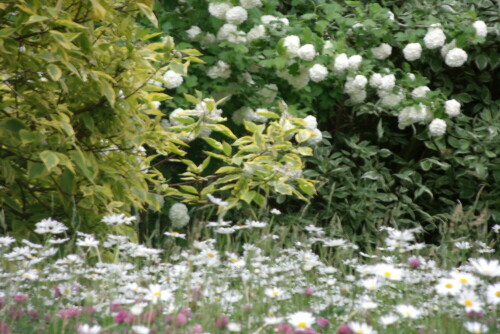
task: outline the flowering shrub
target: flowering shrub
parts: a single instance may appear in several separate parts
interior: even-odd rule
[[[346,179],[346,174],[321,176],[330,186],[320,188],[323,201],[315,201],[313,205],[331,203],[349,206],[364,206],[356,196],[336,196],[339,186],[330,197],[330,190],[340,184],[357,184],[356,188],[361,194],[368,185],[360,183],[359,176],[367,175],[367,181],[386,200],[374,201],[382,211],[363,217],[352,211],[329,211],[326,216],[337,214],[348,226],[361,221],[372,224],[376,216],[383,216],[388,203],[404,208],[394,218],[409,221],[417,217],[432,222],[443,210],[443,203],[451,210],[458,199],[478,211],[488,208],[487,220],[499,218],[499,212],[492,203],[497,203],[499,192],[493,185],[498,181],[498,149],[494,148],[499,127],[498,116],[498,103],[493,101],[493,73],[498,73],[498,21],[494,14],[494,5],[487,0],[477,6],[472,2],[441,3],[431,7],[411,0],[400,6],[389,3],[384,8],[380,4],[345,1],[295,1],[293,6],[272,0],[251,1],[159,1],[157,8],[161,29],[188,47],[195,47],[203,53],[204,64],[197,64],[177,92],[188,92],[195,87],[216,97],[231,96],[226,103],[229,118],[232,110],[273,109],[280,98],[287,102],[291,113],[302,117],[309,114],[317,117],[319,130],[331,132],[334,151],[352,166],[353,179]],[[386,172],[383,179],[371,164],[360,168],[349,152],[357,137],[385,153],[379,165]],[[475,150],[472,143],[455,155],[458,140],[467,141],[478,137],[477,145],[489,147]],[[234,113],[234,124],[241,124],[241,117],[251,121],[253,113]],[[184,102],[174,99],[166,107],[167,114]],[[484,182],[487,191],[482,192],[478,181]]]

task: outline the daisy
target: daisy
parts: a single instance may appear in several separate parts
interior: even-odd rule
[[[410,305],[401,304],[396,306],[396,311],[400,314],[405,318],[409,318],[416,319],[421,315],[422,311],[418,309],[411,305]]]
[[[500,301],[500,283],[496,283],[496,284],[488,286],[487,289],[486,293],[486,297],[488,302],[494,305],[497,305]]]
[[[469,273],[461,272],[451,272],[451,276],[464,286],[472,286],[476,285],[477,281],[476,277],[473,275]]]
[[[371,277],[361,281],[360,284],[365,288],[372,291],[376,290],[383,285],[381,280],[379,278],[375,277]]]
[[[466,322],[465,321],[464,326],[470,333],[477,334],[485,333],[488,331],[488,327],[483,324],[476,322]]]
[[[169,236],[176,238],[178,238],[185,239],[186,235],[187,234],[182,234],[178,232],[174,231],[169,231],[171,232],[165,232],[164,235]]]
[[[392,314],[387,314],[389,315],[381,316],[379,319],[382,324],[382,325],[387,326],[392,324],[399,320],[399,319],[396,315]]]
[[[76,245],[83,247],[97,247],[99,243],[92,235],[86,235],[84,239],[78,239],[76,243]]]
[[[302,329],[309,328],[315,323],[315,319],[313,315],[309,312],[299,311],[288,316],[288,322],[297,329]]]
[[[394,280],[397,281],[402,279],[403,274],[403,270],[395,267],[395,266],[389,264],[385,264],[384,263],[380,264],[377,264],[374,269],[375,274],[390,280]]]
[[[470,259],[469,261],[473,268],[476,272],[482,275],[489,276],[493,277],[500,276],[500,268],[499,261],[495,259],[493,260],[487,260],[483,258],[479,258],[477,259]]]
[[[217,198],[210,194],[207,194],[207,198],[214,204],[224,207],[228,205],[229,203],[227,201],[223,201],[222,199]]]
[[[59,234],[64,232],[69,229],[62,223],[51,218],[47,218],[35,224],[36,228],[34,233],[43,234]]]
[[[148,290],[146,294],[145,299],[151,301],[155,304],[160,300],[164,301],[168,301],[172,298],[172,294],[171,292],[167,290],[162,288],[159,284],[150,284],[148,288]]]
[[[121,213],[119,214],[110,214],[102,218],[101,221],[111,226],[124,224],[129,225],[133,222],[132,221],[136,220],[135,216],[130,217],[126,217],[125,214]]]
[[[276,287],[272,288],[266,288],[264,292],[267,297],[275,299],[279,299],[281,297],[285,294],[285,291],[283,289]]]
[[[83,324],[78,327],[78,334],[97,334],[101,332],[101,326],[97,325],[95,325],[91,326],[87,324]]]
[[[482,304],[477,296],[474,292],[470,291],[467,291],[463,293],[457,298],[458,303],[464,306],[467,313],[468,312],[472,312],[470,311],[478,312],[482,310]]]
[[[441,295],[445,295],[447,294],[454,295],[458,293],[462,287],[461,284],[454,279],[448,278],[441,278],[438,282],[435,287],[437,293]]]
[[[356,334],[375,334],[377,333],[372,327],[367,324],[358,322],[350,322],[348,325],[352,332]]]

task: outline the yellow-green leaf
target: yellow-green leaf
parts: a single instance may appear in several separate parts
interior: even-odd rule
[[[57,65],[53,64],[49,64],[47,67],[47,71],[51,78],[55,81],[59,81],[60,77],[61,79],[62,72],[60,68]]]
[[[105,80],[104,80],[99,81],[99,82],[101,86],[101,92],[106,98],[112,107],[114,106],[116,98],[116,95],[114,90],[110,83]]]
[[[26,25],[35,23],[44,21],[49,19],[48,17],[44,16],[36,15],[32,15],[34,16],[31,16],[25,24],[27,24]]]
[[[101,19],[105,17],[106,11],[104,7],[100,4],[98,0],[91,0],[92,5],[93,9],[93,14],[96,19]]]
[[[44,151],[39,154],[40,158],[49,172],[55,167],[59,164],[60,161],[56,153],[51,151],[45,150],[47,151]]]
[[[156,17],[153,12],[151,8],[145,4],[141,3],[137,3],[138,6],[142,14],[156,27],[158,27],[158,22]]]

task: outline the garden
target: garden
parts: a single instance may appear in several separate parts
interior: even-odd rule
[[[411,0],[407,1],[285,0],[5,0],[0,5],[0,333],[159,333],[188,334],[247,333],[252,334],[497,333],[500,329],[497,306],[500,302],[500,98],[500,11],[496,1]]]

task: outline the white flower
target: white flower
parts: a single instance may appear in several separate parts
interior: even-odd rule
[[[430,91],[430,88],[426,86],[421,86],[414,89],[413,90],[411,94],[413,98],[417,99],[420,98],[425,98],[426,94]]]
[[[414,319],[418,318],[421,314],[422,313],[421,310],[416,309],[414,306],[410,305],[401,304],[396,306],[396,311],[401,314],[404,318],[410,318]]]
[[[295,88],[297,89],[301,89],[305,87],[309,82],[309,72],[307,68],[303,67],[299,69],[299,71],[298,75],[292,75],[286,70],[278,73],[278,76],[282,77],[283,79],[287,80],[287,82]]]
[[[281,211],[275,208],[274,208],[270,210],[270,213],[276,215],[281,215]]]
[[[448,52],[453,49],[456,48],[456,40],[453,40],[453,41],[447,44],[442,47],[440,52],[442,57],[445,58]]]
[[[458,296],[457,301],[459,304],[465,307],[465,311],[468,312],[474,311],[475,312],[480,312],[482,309],[482,304],[477,295],[472,291],[465,291],[465,292]]]
[[[478,20],[479,21],[475,21],[472,25],[473,27],[476,31],[476,36],[479,37],[486,37],[486,36],[488,32],[487,27],[484,21]]]
[[[349,322],[348,325],[352,332],[356,334],[375,334],[377,333],[372,327],[367,324],[358,322]]]
[[[382,325],[387,326],[392,324],[399,320],[399,319],[396,315],[392,314],[387,314],[389,315],[381,316],[379,319],[382,324]]]
[[[230,322],[229,324],[228,322],[227,328],[229,332],[241,332],[242,328],[241,324],[236,323],[234,322]]]
[[[208,7],[209,13],[219,19],[224,19],[227,11],[232,7],[231,4],[224,2],[211,2]]]
[[[345,53],[344,53],[337,55],[335,58],[333,67],[334,71],[341,72],[342,72],[348,68],[349,66],[349,59]]]
[[[409,61],[413,61],[419,59],[421,56],[422,50],[422,46],[418,43],[410,43],[403,49],[403,53],[406,60]]]
[[[83,324],[78,327],[78,334],[97,334],[101,332],[101,326],[97,325],[95,325],[91,326],[87,324]]]
[[[479,258],[475,259],[470,259],[469,261],[473,268],[476,272],[482,275],[493,277],[500,276],[500,268],[499,261],[495,259],[491,260],[487,260],[483,258]]]
[[[313,60],[316,54],[315,48],[314,45],[310,44],[305,44],[298,49],[297,54],[302,60],[309,61]]]
[[[316,64],[309,68],[309,75],[310,79],[314,82],[319,82],[324,81],[328,74],[328,70],[324,65],[318,64]]]
[[[76,243],[76,245],[83,247],[97,247],[99,243],[99,241],[94,238],[95,237],[91,235],[87,235],[83,238],[85,239],[78,239]]]
[[[433,120],[432,121],[429,125],[429,132],[434,136],[439,136],[443,135],[446,131],[446,128],[447,126],[445,121],[441,119],[437,118]]]
[[[362,57],[359,55],[354,55],[348,58],[348,67],[353,70],[357,70],[359,67],[362,61]]]
[[[304,329],[309,328],[314,324],[315,320],[314,316],[309,312],[299,311],[288,316],[288,322],[297,329]]]
[[[424,38],[424,42],[426,47],[429,49],[435,49],[443,46],[446,39],[446,37],[443,31],[439,28],[435,27],[430,27],[432,28],[429,28]]]
[[[403,270],[400,269],[395,267],[394,266],[389,264],[381,263],[382,264],[377,264],[373,269],[375,274],[381,277],[383,277],[390,280],[394,280],[397,281],[402,279],[403,275]]]
[[[403,99],[404,99],[404,95],[400,93],[398,94],[387,94],[383,96],[380,100],[381,105],[385,106],[386,107],[394,107],[400,104]]]
[[[221,206],[227,206],[229,203],[213,196],[214,195],[208,194],[207,193],[207,198],[214,204]]]
[[[383,43],[377,47],[373,48],[371,48],[371,51],[375,59],[382,60],[386,59],[387,58],[391,55],[392,51],[392,47],[388,44],[387,43]]]
[[[231,24],[238,25],[242,23],[246,20],[247,20],[248,16],[246,9],[240,6],[236,6],[226,11],[225,17],[226,21]]]
[[[369,84],[371,87],[376,88],[380,87],[380,86],[382,83],[382,75],[378,73],[373,73],[370,77]]]
[[[500,283],[496,283],[496,284],[488,286],[487,289],[486,293],[486,297],[487,301],[491,304],[496,305],[500,303]]]
[[[147,291],[145,296],[144,299],[148,300],[154,303],[155,304],[159,301],[168,301],[172,299],[173,295],[170,291],[163,288],[158,284],[150,284]]]
[[[136,325],[131,327],[131,329],[137,334],[148,334],[150,333],[150,329],[148,327],[141,325]]]
[[[468,57],[466,52],[462,49],[458,48],[453,48],[446,54],[445,61],[446,64],[451,67],[459,67],[463,65],[466,61]]]
[[[255,25],[247,34],[247,40],[250,42],[264,37],[266,34],[265,26],[263,25]]]
[[[201,31],[201,30],[198,26],[192,25],[189,30],[186,31],[190,39],[194,39],[200,35]]]
[[[168,232],[164,232],[164,235],[176,238],[185,239],[186,235],[187,234],[183,234],[175,231],[170,231],[172,232],[166,231]]]
[[[190,218],[188,214],[188,209],[186,205],[182,203],[175,203],[170,209],[168,216],[171,221],[172,225],[177,228],[179,228],[183,227],[189,223]]]
[[[323,138],[322,133],[319,129],[316,128],[312,130],[315,134],[316,135],[312,136],[307,140],[305,142],[306,145],[314,146],[315,145],[322,141]]]
[[[219,30],[217,34],[217,40],[222,41],[227,41],[235,43],[243,43],[247,41],[246,34],[243,32],[238,30],[236,25],[228,23],[225,23]]]
[[[62,223],[51,218],[46,218],[35,224],[36,228],[34,233],[41,234],[59,234],[64,232],[69,229]]]
[[[126,214],[121,213],[119,214],[111,214],[104,216],[101,220],[101,222],[106,223],[106,224],[111,226],[124,224],[129,225],[133,222],[132,221],[136,220],[135,216],[128,217],[124,215]]]
[[[334,48],[333,43],[329,40],[328,40],[324,43],[322,52],[324,53],[329,50],[333,50]]]
[[[275,99],[277,95],[278,91],[278,88],[276,84],[266,84],[263,88],[258,91],[257,94],[265,98],[263,101],[265,103],[272,103]]]
[[[249,9],[256,7],[261,7],[262,5],[261,0],[240,0],[240,3],[244,8]]]
[[[367,96],[367,92],[364,90],[359,90],[349,93],[350,99],[351,102],[357,104],[364,102]]]
[[[289,54],[295,55],[298,53],[300,46],[300,39],[298,36],[294,35],[292,35],[285,37],[283,45],[287,50]]]
[[[445,102],[445,112],[451,117],[459,116],[460,112],[461,105],[457,100],[453,99]]]
[[[485,325],[478,322],[466,322],[465,321],[464,326],[468,332],[475,334],[480,334],[488,332],[488,327]]]
[[[309,115],[303,119],[305,122],[306,123],[305,128],[311,130],[313,130],[317,128],[317,120],[315,116]]]
[[[345,92],[349,94],[359,92],[357,91],[363,90],[368,82],[368,79],[363,75],[356,75],[355,77],[351,77],[351,76],[347,78],[345,86]]]
[[[379,87],[380,89],[389,91],[393,89],[395,85],[396,81],[395,75],[393,74],[390,74],[382,76]]]
[[[443,295],[455,295],[461,290],[461,286],[459,282],[452,278],[441,278],[435,286],[435,289],[438,294]]]
[[[221,60],[219,60],[216,65],[211,67],[207,72],[207,76],[208,76],[212,79],[222,78],[225,79],[229,78],[231,74],[231,70],[230,65]]]
[[[168,70],[163,76],[163,80],[165,81],[164,86],[169,89],[173,89],[179,87],[183,82],[183,76],[177,73],[172,70]]]

